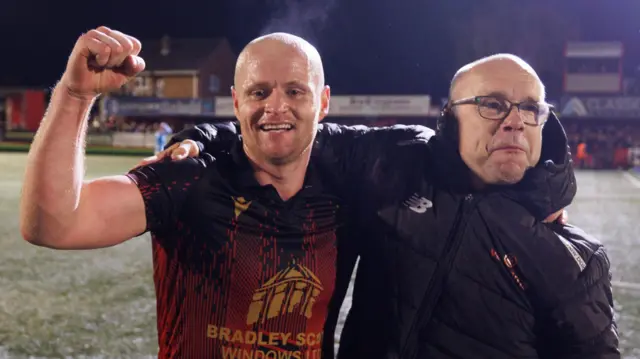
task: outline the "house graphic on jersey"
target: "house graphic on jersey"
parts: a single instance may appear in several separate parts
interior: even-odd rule
[[[267,319],[271,319],[289,313],[297,313],[311,319],[313,312],[313,307],[319,295],[323,289],[322,283],[312,271],[302,265],[294,263],[289,267],[279,272],[271,278],[261,287],[254,292],[253,298],[247,316],[247,325],[252,325],[259,322],[264,323]]]

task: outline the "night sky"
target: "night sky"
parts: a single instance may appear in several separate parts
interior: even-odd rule
[[[539,31],[536,23],[526,25],[523,19],[540,7],[578,29],[577,37],[582,40],[621,40],[625,42],[627,57],[625,64],[628,72],[640,63],[640,0],[397,0],[305,0],[301,1],[271,0],[170,1],[163,3],[148,1],[84,1],[2,0],[0,11],[0,32],[3,40],[2,63],[0,70],[0,86],[20,86],[47,87],[53,85],[64,69],[66,59],[76,39],[82,32],[104,24],[142,39],[160,37],[165,34],[175,37],[227,37],[237,52],[251,39],[268,32],[287,31],[304,37],[317,46],[324,58],[327,80],[335,94],[406,94],[425,93],[440,97],[445,94],[449,80],[456,69],[472,58],[456,55],[456,45],[467,46],[471,38],[483,36],[465,27],[471,17],[481,17],[479,23],[493,26],[495,33],[510,34],[510,38],[493,47],[505,52],[517,52],[516,48],[535,41],[524,38],[524,34]],[[544,27],[550,43],[548,52],[553,56],[561,56],[560,44],[565,32]],[[552,84],[562,81],[550,70],[539,70],[544,81]],[[532,53],[547,51],[538,47]],[[499,36],[487,35],[490,40]]]

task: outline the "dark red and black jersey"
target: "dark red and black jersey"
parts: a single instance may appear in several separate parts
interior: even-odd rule
[[[133,170],[128,175],[139,187],[146,205],[147,229],[152,235],[159,343],[159,358],[273,358],[320,359],[324,327],[330,300],[334,291],[336,272],[336,231],[341,225],[338,200],[323,187],[310,166],[303,190],[287,201],[282,201],[273,186],[260,186],[255,180],[252,169],[239,144],[231,153],[176,162],[162,162]]]

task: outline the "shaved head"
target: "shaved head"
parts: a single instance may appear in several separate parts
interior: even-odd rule
[[[265,35],[257,38],[247,44],[240,54],[236,63],[235,71],[234,84],[237,88],[240,85],[241,77],[254,62],[256,58],[269,53],[283,53],[287,52],[296,54],[305,58],[308,63],[309,69],[316,79],[318,87],[323,87],[325,83],[323,66],[320,54],[315,47],[307,41],[300,37],[287,33],[278,32]]]
[[[506,66],[518,68],[532,76],[539,82],[542,91],[540,101],[545,101],[545,89],[536,72],[529,64],[520,57],[510,54],[495,54],[470,63],[460,68],[454,76],[451,82],[449,93],[449,99],[455,99],[459,98],[461,85],[467,83],[466,79],[475,73],[481,71],[498,71]]]
[[[243,49],[237,60],[232,95],[235,113],[240,123],[245,153],[256,163],[273,168],[294,165],[308,160],[312,144],[316,134],[318,124],[328,113],[330,97],[330,89],[325,84],[323,67],[320,55],[314,46],[300,37],[285,33],[272,33],[253,40]]]

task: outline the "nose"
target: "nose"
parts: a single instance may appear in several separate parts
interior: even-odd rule
[[[520,112],[517,107],[512,107],[510,112],[506,118],[502,122],[500,129],[503,131],[507,132],[520,131],[524,131],[525,123],[520,114]]]
[[[265,104],[265,112],[270,113],[281,113],[285,112],[289,110],[289,105],[287,101],[287,96],[279,90],[277,89],[272,91],[268,98],[266,99]]]

